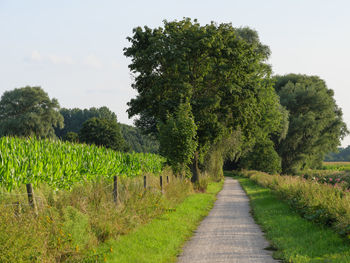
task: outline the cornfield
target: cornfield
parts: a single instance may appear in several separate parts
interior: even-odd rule
[[[24,184],[31,183],[34,187],[40,183],[45,183],[56,189],[69,189],[76,182],[93,180],[100,176],[111,177],[116,175],[132,177],[139,176],[142,172],[147,172],[156,174],[161,172],[165,159],[159,155],[139,153],[123,153],[92,145],[76,144],[55,140],[27,138],[1,137],[0,140],[0,186],[10,191]]]

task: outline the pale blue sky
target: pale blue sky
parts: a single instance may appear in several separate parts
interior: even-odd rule
[[[271,47],[272,53],[270,61],[276,74],[295,73],[314,74],[319,76],[327,82],[329,88],[334,90],[338,105],[343,109],[344,119],[350,129],[350,79],[348,75],[348,64],[350,60],[350,1],[342,0],[256,0],[234,1],[180,0],[176,1],[158,0],[139,1],[73,0],[0,0],[0,94],[7,90],[28,85],[39,85],[53,97],[58,99],[62,107],[73,107],[86,108],[106,105],[116,113],[120,122],[132,124],[126,113],[126,103],[136,94],[131,88],[131,77],[127,66],[129,61],[123,56],[122,48],[128,45],[126,37],[131,35],[134,27],[147,25],[152,28],[161,25],[163,19],[172,20],[187,17],[196,18],[204,24],[214,21],[219,23],[230,22],[235,26],[248,26],[258,31],[262,42]],[[350,137],[343,141],[344,146],[350,144]]]

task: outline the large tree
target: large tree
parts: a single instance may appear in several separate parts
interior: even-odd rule
[[[335,102],[333,90],[327,88],[326,84],[323,80],[316,76],[312,76],[293,74],[275,77],[275,88],[280,98],[281,103],[289,112],[289,128],[286,138],[277,144],[277,149],[282,159],[282,168],[284,173],[292,173],[298,170],[308,167],[315,167],[320,165],[326,153],[336,150],[341,140],[348,132],[346,125],[342,119],[342,112]]]
[[[63,128],[63,118],[59,111],[59,102],[55,99],[50,99],[47,93],[40,87],[33,87],[27,86],[23,88],[17,88],[13,90],[4,92],[0,101],[0,135],[26,136],[47,137],[55,137],[54,128],[55,127]]]
[[[118,124],[115,120],[111,120],[100,118],[93,117],[85,122],[84,123],[82,128],[79,133],[79,141],[100,146],[104,146],[111,149],[119,151],[125,150],[124,149],[125,144]]]
[[[168,22],[164,20],[164,27],[152,29],[148,27],[138,27],[133,30],[133,36],[128,38],[131,43],[131,47],[125,48],[125,55],[131,58],[130,70],[134,73],[135,80],[132,86],[138,91],[138,96],[130,101],[128,112],[130,117],[138,115],[135,124],[146,132],[156,134],[160,123],[166,123],[169,116],[173,116],[181,104],[189,103],[197,130],[197,146],[192,158],[192,181],[198,180],[199,171],[198,166],[199,160],[204,158],[210,148],[224,138],[228,137],[235,131],[239,130],[243,141],[249,146],[254,145],[255,138],[263,136],[279,129],[281,115],[279,109],[278,98],[273,90],[269,76],[271,72],[270,66],[265,63],[269,55],[269,49],[260,43],[256,32],[247,28],[236,29],[230,24],[220,24],[212,23],[202,27],[196,20],[192,21],[188,18],[181,21]]]

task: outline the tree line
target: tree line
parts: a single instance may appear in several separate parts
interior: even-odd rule
[[[118,123],[116,114],[106,107],[83,109],[76,108],[70,109],[60,107],[57,99],[50,99],[47,93],[40,87],[33,87],[28,86],[4,92],[0,101],[0,136],[33,136],[39,138],[57,138],[68,141],[99,145],[119,151],[124,151],[147,152],[156,153],[159,147],[157,142],[149,136],[142,135],[140,130],[135,127]]]
[[[127,38],[131,45],[124,49],[124,55],[131,59],[130,69],[134,77],[133,87],[139,94],[128,103],[128,112],[130,117],[138,116],[135,125],[145,132],[159,138],[161,152],[175,169],[186,170],[191,174],[193,182],[198,181],[199,174],[216,167],[212,172],[219,173],[224,161],[230,160],[236,167],[255,169],[271,172],[295,173],[299,170],[316,167],[320,165],[326,153],[336,149],[342,138],[349,132],[342,118],[342,112],[335,102],[333,90],[329,89],[320,77],[297,74],[290,74],[283,76],[273,76],[271,66],[267,62],[271,52],[268,46],[261,43],[257,32],[249,28],[235,28],[230,24],[218,24],[213,22],[204,26],[189,18],[178,21],[164,21],[164,25],[153,29],[146,26],[134,28],[132,36]]]
[[[336,150],[341,140],[349,132],[342,118],[342,112],[335,102],[334,93],[320,77],[300,74],[273,75],[271,66],[268,62],[271,52],[268,46],[261,43],[257,32],[247,27],[237,28],[227,23],[202,25],[196,20],[185,18],[180,21],[164,22],[163,26],[152,29],[146,26],[134,28],[132,36],[127,38],[130,43],[124,50],[124,55],[132,60],[129,67],[134,79],[132,87],[139,94],[128,103],[128,117],[136,117],[135,124],[138,129],[130,126],[118,125],[116,115],[106,107],[86,109],[60,109],[57,100],[48,98],[47,94],[37,87],[27,87],[4,93],[0,102],[0,135],[14,134],[24,136],[36,136],[43,137],[58,136],[59,138],[103,145],[119,150],[128,150],[137,146],[146,151],[157,151],[165,157],[176,172],[185,174],[191,177],[192,182],[197,182],[201,174],[207,173],[221,177],[223,164],[236,167],[261,170],[272,173],[295,173],[300,170],[320,166],[325,154]],[[127,144],[123,143],[122,133],[131,143]],[[34,96],[40,94],[42,98],[35,103]],[[26,99],[18,99],[21,92]]]
[[[328,153],[325,157],[325,161],[332,162],[350,162],[350,145],[344,148],[342,147],[340,147],[336,150],[338,151]]]

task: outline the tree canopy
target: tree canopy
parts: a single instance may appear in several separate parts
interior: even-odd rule
[[[196,134],[196,127],[191,111],[190,105],[188,104],[181,104],[178,109],[173,116],[169,116],[165,123],[160,123],[159,129],[160,133],[159,137],[160,141],[160,152],[163,156],[167,157],[168,162],[171,166],[175,168],[175,171],[181,171],[181,168],[191,163],[192,159],[197,147]]]
[[[108,107],[105,106],[98,108],[93,107],[89,109],[85,109],[73,108],[74,109],[61,108],[60,112],[64,118],[64,128],[56,128],[55,131],[56,135],[60,138],[64,138],[68,132],[72,132],[79,133],[80,129],[83,127],[83,123],[93,117],[100,118],[117,121],[117,117],[115,113],[111,111]]]
[[[154,153],[159,153],[159,141],[150,135],[147,135],[143,134],[139,128],[125,124],[119,123],[123,137],[126,143],[127,147],[129,151],[141,152]]]
[[[197,146],[192,158],[193,176],[198,178],[198,161],[204,158],[212,146],[239,129],[242,139],[247,147],[252,147],[257,137],[264,137],[281,129],[281,113],[278,98],[274,91],[270,77],[271,70],[266,61],[270,53],[268,47],[261,44],[256,32],[248,28],[235,28],[230,24],[217,24],[213,22],[204,26],[187,18],[181,21],[164,22],[164,27],[152,29],[148,27],[138,27],[133,30],[133,36],[128,38],[131,46],[125,49],[125,55],[131,58],[132,62],[129,66],[135,78],[133,88],[137,90],[138,95],[128,103],[129,107],[128,111],[129,117],[138,116],[135,124],[148,133],[158,134],[159,123],[166,123],[169,117],[174,115],[181,104],[190,103],[191,111],[197,131],[196,140]]]
[[[50,99],[47,93],[40,87],[33,87],[27,86],[23,88],[19,88],[9,91],[5,91],[0,100],[0,135],[2,136],[6,135],[21,136],[33,136],[42,138],[45,137],[55,137],[54,127],[63,128],[63,118],[59,111],[59,104],[56,98]]]
[[[306,168],[320,166],[325,154],[336,150],[338,145],[340,145],[340,141],[348,132],[346,125],[343,121],[342,116],[342,112],[335,102],[333,90],[327,88],[326,84],[323,80],[316,76],[312,76],[293,74],[275,77],[275,88],[280,98],[280,102],[289,111],[289,128],[286,138],[276,145],[277,150],[282,159],[282,168],[285,173],[295,172],[295,170]]]
[[[116,120],[111,120],[93,117],[85,122],[82,128],[79,133],[79,141],[100,146],[104,146],[111,149],[119,151],[124,150],[124,140],[122,136],[121,132]]]

